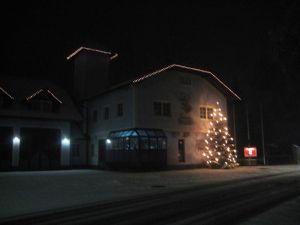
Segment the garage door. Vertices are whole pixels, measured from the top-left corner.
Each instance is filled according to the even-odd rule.
[[[40,170],[59,169],[60,165],[60,155],[61,145],[60,141],[61,137],[60,130],[56,129],[27,128],[22,128],[20,131],[21,136],[20,155],[19,168],[25,170]]]
[[[0,169],[1,171],[5,170],[9,170],[11,169],[12,161],[12,145],[13,129],[9,127],[0,127]]]

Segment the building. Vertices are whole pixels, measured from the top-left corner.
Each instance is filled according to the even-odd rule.
[[[13,169],[24,170],[43,170],[65,168],[69,167],[71,163],[70,142],[72,130],[74,130],[75,124],[81,122],[82,118],[68,94],[61,88],[47,81],[39,80],[23,79],[6,77],[2,77],[0,81],[0,170],[9,170]]]
[[[204,140],[211,118],[211,113],[218,101],[223,113],[231,119],[230,111],[232,102],[241,99],[214,74],[208,71],[177,64],[169,65],[147,74],[142,75],[128,81],[113,85],[113,78],[109,72],[111,63],[119,54],[86,47],[80,47],[66,58],[74,63],[74,73],[71,80],[72,85],[70,93],[47,81],[1,78],[0,84],[0,170],[20,169],[29,170],[54,169],[75,167],[118,168],[159,168],[168,166],[191,165],[200,165],[204,162],[201,152],[204,147]]]
[[[204,162],[201,151],[204,147],[204,140],[211,118],[210,114],[218,101],[225,115],[229,114],[227,106],[240,98],[214,74],[208,71],[177,64],[173,64],[117,85],[110,86],[109,79],[109,62],[118,55],[112,53],[88,48],[81,47],[69,56],[68,59],[74,59],[74,88],[76,92],[74,96],[79,95],[86,108],[85,119],[88,138],[87,148],[88,165],[95,167],[153,167],[185,165],[198,165]],[[92,82],[99,85],[91,86],[88,93],[80,84]]]

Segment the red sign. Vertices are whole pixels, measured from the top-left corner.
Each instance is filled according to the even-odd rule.
[[[256,147],[244,147],[244,157],[248,158],[253,157],[257,157],[257,151]]]

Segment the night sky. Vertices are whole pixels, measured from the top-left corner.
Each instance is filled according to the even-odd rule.
[[[135,76],[171,63],[178,63],[211,70],[221,78],[250,104],[260,99],[268,108],[274,106],[277,110],[275,114],[270,110],[266,113],[270,118],[270,124],[279,117],[281,122],[285,124],[293,122],[294,117],[300,113],[298,101],[289,101],[299,95],[299,33],[300,10],[299,2],[294,0],[268,1],[264,3],[260,1],[232,1],[228,3],[214,1],[182,1],[178,2],[174,1],[140,1],[140,3],[129,3],[125,1],[105,3],[101,1],[93,2],[83,1],[79,4],[65,1],[31,1],[10,3],[6,6],[2,6],[1,15],[4,58],[1,74],[11,76],[24,76],[50,79],[63,85],[67,83],[72,71],[72,64],[66,60],[66,56],[80,46],[94,47],[119,53],[119,57],[113,62],[113,72],[118,75],[120,80]]]

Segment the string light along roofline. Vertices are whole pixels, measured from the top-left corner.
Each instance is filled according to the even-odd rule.
[[[31,99],[39,94],[44,91],[46,90],[42,89],[39,89],[39,90],[35,92],[31,95],[27,97],[26,98],[27,101]],[[61,104],[62,104],[62,101],[52,92],[48,89],[45,91],[48,93]]]
[[[5,90],[4,88],[0,87],[0,90],[5,94],[11,99],[14,100],[14,97]]]
[[[176,68],[176,67],[179,68],[193,71],[200,72],[208,74],[214,78],[216,80],[232,94],[238,99],[241,100],[241,98],[232,90],[223,82],[219,79],[216,75],[209,71],[197,68],[191,67],[186,66],[178,64],[172,64],[168,66],[167,66],[150,73],[139,76],[140,77],[132,81],[134,84],[142,81],[146,79],[159,74],[169,69]]]
[[[65,58],[68,60],[69,60],[79,53],[80,51],[85,50],[94,52],[103,54],[108,55],[110,56],[110,60],[112,60],[116,58],[117,56],[118,58],[118,53],[113,53],[111,52],[98,49],[90,48],[82,46],[81,46]]]

